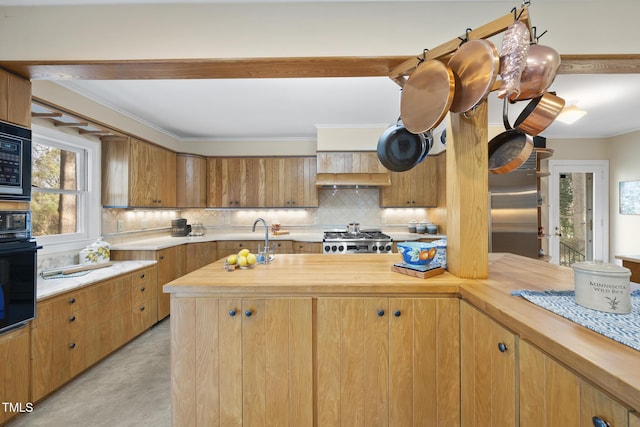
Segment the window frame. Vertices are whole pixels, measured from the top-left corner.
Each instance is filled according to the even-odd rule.
[[[32,124],[32,144],[37,143],[63,149],[83,152],[84,158],[78,161],[84,163],[84,168],[78,171],[78,191],[70,191],[70,193],[78,194],[77,232],[73,233],[43,236],[35,236],[37,243],[43,247],[38,254],[43,254],[82,249],[97,239],[101,234],[101,203],[100,142],[89,139],[56,129],[40,125]],[[54,192],[32,187],[32,193],[39,192],[50,193]],[[58,190],[54,193],[69,192],[64,190]]]

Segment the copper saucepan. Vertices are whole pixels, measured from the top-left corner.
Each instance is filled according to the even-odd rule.
[[[528,102],[528,104],[520,114],[514,124],[515,128],[531,136],[536,136],[547,128],[557,117],[564,107],[565,103],[564,99],[555,95],[554,93],[548,92]]]
[[[497,174],[506,174],[521,166],[529,157],[533,151],[534,146],[533,137],[517,129],[511,128],[508,119],[508,101],[505,97],[503,105],[503,120],[506,131],[498,135],[490,140],[488,146],[488,168],[490,173]]]
[[[400,108],[403,125],[412,133],[424,133],[436,127],[446,116],[453,100],[455,85],[453,73],[447,65],[437,60],[428,60],[419,64],[415,71],[411,75],[405,84],[402,91]]]
[[[491,90],[499,72],[500,60],[498,52],[494,44],[488,40],[482,39],[468,41],[462,44],[450,58],[449,65],[454,75],[455,81],[455,91],[450,111],[456,113],[463,113],[471,110],[486,99]]]

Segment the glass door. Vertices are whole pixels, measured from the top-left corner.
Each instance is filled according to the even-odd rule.
[[[608,161],[555,161],[549,160],[549,252],[551,263],[568,266],[576,262],[598,259],[608,261]]]

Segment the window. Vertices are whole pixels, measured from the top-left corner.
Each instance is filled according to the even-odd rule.
[[[100,235],[99,184],[99,162],[98,153],[99,143],[70,134],[39,126],[34,126],[32,134],[32,198],[31,202],[32,218],[32,234],[42,246],[60,250],[65,246],[71,249],[84,247],[88,241],[93,240]]]

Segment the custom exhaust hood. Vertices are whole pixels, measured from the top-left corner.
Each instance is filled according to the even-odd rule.
[[[390,173],[379,161],[377,155],[377,143],[380,136],[389,125],[351,128],[325,127],[318,127],[316,187],[379,187],[391,185]]]

